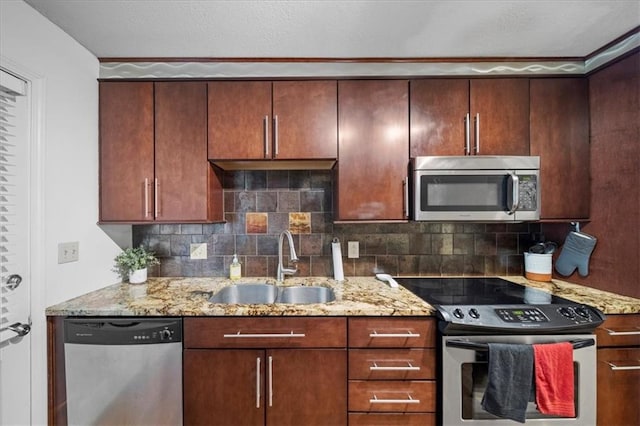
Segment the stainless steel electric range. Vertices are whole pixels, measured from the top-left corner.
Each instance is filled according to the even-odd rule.
[[[487,343],[510,343],[531,344],[570,341],[574,346],[575,396],[576,416],[567,418],[546,416],[539,412],[532,402],[527,409],[526,424],[543,425],[596,425],[596,358],[594,329],[605,320],[605,315],[596,308],[553,295],[542,290],[523,286],[500,278],[490,277],[436,277],[432,278],[396,278],[397,282],[433,306],[437,311],[439,332],[441,336],[441,347],[439,359],[439,397],[442,414],[440,420],[443,425],[502,425],[515,424],[512,420],[501,419],[483,410],[480,401],[487,384]]]

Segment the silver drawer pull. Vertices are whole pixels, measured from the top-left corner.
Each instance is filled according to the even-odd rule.
[[[257,333],[253,334],[251,333],[243,334],[239,331],[235,334],[224,334],[223,337],[226,338],[292,338],[290,337],[298,338],[302,338],[306,336],[305,333],[295,333],[292,331],[289,333]]]
[[[379,404],[419,404],[421,400],[417,399],[412,399],[411,395],[407,395],[407,399],[378,399],[376,395],[374,394],[372,399],[368,400],[372,404],[378,403]]]
[[[616,365],[615,363],[611,362],[607,362],[609,365],[611,370],[617,371],[620,370],[640,370],[640,365]]]
[[[636,331],[617,331],[606,328],[604,328],[610,336],[617,336],[636,335],[640,335],[640,328]]]
[[[410,331],[408,331],[405,333],[378,333],[374,330],[373,332],[369,334],[369,337],[374,338],[374,337],[395,338],[411,338],[420,337],[420,333],[414,333]]]
[[[407,360],[407,366],[378,366],[376,362],[373,362],[373,366],[369,367],[370,371],[420,371],[420,367],[416,366],[414,366],[409,362]]]

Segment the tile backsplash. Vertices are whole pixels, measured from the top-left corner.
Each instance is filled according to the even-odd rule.
[[[331,242],[335,237],[341,241],[345,276],[365,276],[380,272],[398,275],[523,275],[523,254],[540,231],[540,224],[427,223],[423,222],[395,223],[333,223],[333,171],[308,171],[226,171],[223,176],[225,223],[211,224],[158,224],[133,226],[133,246],[142,244],[154,251],[162,263],[149,273],[158,276],[228,276],[233,253],[237,253],[242,266],[242,276],[275,276],[277,267],[278,237],[282,230],[289,229],[294,233],[294,242],[299,259],[297,276],[333,276]],[[207,243],[207,259],[189,259],[191,243]],[[360,255],[356,260],[347,258],[347,241],[359,241]]]

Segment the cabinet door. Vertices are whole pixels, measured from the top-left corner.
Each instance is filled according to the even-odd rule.
[[[207,158],[207,87],[205,82],[168,82],[155,84],[155,161],[156,169],[154,186],[156,190],[154,201],[156,221],[204,221],[208,219],[209,206],[208,180],[211,166]]]
[[[294,426],[303,425],[307,426],[320,425],[332,426],[347,425],[347,353],[345,349],[282,349],[282,350],[267,350],[268,375],[272,381],[267,387],[267,425],[289,425]]]
[[[338,90],[339,106],[338,193],[337,220],[390,220],[405,219],[405,201],[403,180],[407,177],[409,148],[408,137],[408,82],[404,80],[372,80],[354,81],[340,81]]]
[[[472,153],[482,155],[529,155],[529,79],[471,79],[470,84],[470,97],[471,129]]]
[[[611,426],[640,425],[640,366],[640,347],[633,348],[597,349],[597,424]]]
[[[153,210],[154,144],[153,82],[101,82],[99,86],[100,182],[100,222],[141,222],[154,220]]]
[[[210,159],[217,160],[258,159],[271,158],[271,109],[272,87],[271,82],[259,81],[217,81],[208,83],[208,112],[209,116],[208,131],[209,136],[208,147],[208,155]]]
[[[264,425],[265,400],[263,391],[265,382],[264,350],[200,350],[186,349],[184,353],[184,425]]]
[[[469,81],[465,79],[425,79],[410,81],[410,157],[429,156],[466,155],[465,117],[468,112],[469,100]]]
[[[273,106],[274,134],[273,159],[335,159],[337,155],[337,81],[279,81],[273,83]]]
[[[541,219],[584,219],[589,217],[590,205],[590,169],[588,82],[586,78],[564,78],[560,79],[531,79],[530,96],[531,110],[530,115],[531,155],[541,156],[540,174],[542,198]]]

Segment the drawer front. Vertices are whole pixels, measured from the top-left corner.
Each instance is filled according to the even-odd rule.
[[[608,315],[604,323],[596,329],[597,341],[598,347],[633,346],[640,346],[640,315],[636,314],[628,314],[624,315]]]
[[[435,381],[359,381],[349,381],[349,411],[372,412],[435,412],[436,400],[436,388]]]
[[[339,348],[346,348],[346,318],[342,317],[333,318],[303,317],[264,317],[258,318],[246,317],[228,318],[184,318],[184,348],[301,348],[305,347],[324,348],[334,347]]]
[[[436,358],[435,349],[350,349],[349,354],[349,379],[354,380],[378,379],[385,380],[424,380],[435,379]]]
[[[434,413],[349,413],[349,425],[352,426],[436,426],[436,417]]]
[[[436,341],[436,323],[434,318],[430,317],[423,317],[419,318],[349,318],[349,347],[435,347]]]

